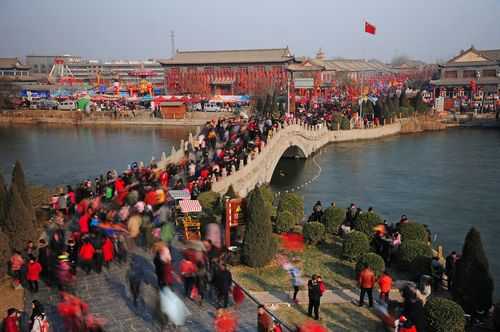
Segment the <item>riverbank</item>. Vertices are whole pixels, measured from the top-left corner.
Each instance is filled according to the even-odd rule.
[[[0,112],[0,124],[12,125],[16,124],[29,125],[38,125],[42,124],[55,125],[78,126],[200,126],[213,119],[230,115],[228,112],[191,112],[187,113],[185,118],[181,119],[165,119],[151,118],[149,111],[139,111],[133,112],[129,111],[120,113],[115,119],[112,113],[103,112],[87,114],[80,111],[40,110],[4,110]]]

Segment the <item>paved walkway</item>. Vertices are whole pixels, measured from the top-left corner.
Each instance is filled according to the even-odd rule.
[[[321,304],[335,304],[350,303],[359,299],[359,294],[352,291],[348,289],[336,289],[332,290],[326,290],[321,299]],[[290,304],[292,303],[293,293],[275,292],[259,291],[261,292],[250,292],[250,294],[260,302],[266,305],[275,305]],[[297,296],[297,300],[301,303],[308,303],[308,297],[307,290],[301,290]]]
[[[77,273],[77,282],[74,293],[89,304],[90,312],[106,320],[105,332],[161,331],[156,314],[159,303],[156,277],[151,257],[143,249],[138,249],[128,257],[139,264],[144,270],[145,279],[142,288],[142,298],[137,308],[133,306],[126,279],[128,264],[120,266],[114,262],[109,269],[104,268],[101,274],[92,273],[88,276],[79,269]],[[213,320],[215,312],[215,308],[212,304],[204,303],[201,307],[189,300],[184,301],[192,313],[185,326],[175,329],[167,327],[166,331],[195,331],[200,332],[213,331]],[[59,300],[58,292],[41,283],[39,292],[34,296],[26,291],[26,311],[31,314],[31,303],[32,299],[38,299],[44,306],[54,332],[65,332],[62,321],[57,312],[57,304]],[[247,298],[238,310],[239,320],[239,326],[238,331],[256,331],[256,305]],[[181,294],[181,290],[177,288],[177,294]]]

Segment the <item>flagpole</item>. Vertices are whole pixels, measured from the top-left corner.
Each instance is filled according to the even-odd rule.
[[[363,104],[364,80],[364,73],[362,69],[361,74],[361,91],[360,96],[361,96],[360,111],[360,117],[362,117],[363,108]],[[365,43],[361,43],[363,44],[362,48],[362,52],[363,62],[365,59]],[[365,34],[366,18],[363,18],[363,26],[362,24],[363,29],[362,33],[363,35]]]

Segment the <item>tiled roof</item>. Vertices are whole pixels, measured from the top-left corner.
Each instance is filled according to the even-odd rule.
[[[21,64],[17,58],[0,58],[0,69],[15,69],[13,68],[20,69],[29,69],[32,67]]]
[[[349,59],[327,60],[323,60],[315,59],[314,61],[316,64],[324,66],[327,71],[357,72],[362,71],[385,71],[390,72],[391,70],[384,64],[378,61],[374,61],[372,60],[368,61],[355,59]]]
[[[158,61],[164,65],[186,65],[190,64],[194,65],[215,64],[249,63],[281,63],[291,61],[294,59],[287,48],[280,48],[276,49],[259,49],[237,50],[202,51],[177,51],[176,55],[171,59]]]
[[[478,52],[490,60],[495,61],[500,61],[500,49],[494,49],[492,50],[479,50]]]

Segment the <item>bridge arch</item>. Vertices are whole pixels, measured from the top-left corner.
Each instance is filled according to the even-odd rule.
[[[265,179],[263,179],[263,182],[268,183],[271,181],[272,177],[277,166],[279,162],[282,158],[290,158],[307,159],[312,152],[308,146],[299,140],[295,139],[294,143],[290,142],[289,145],[285,145],[281,146],[277,153],[273,153],[273,158],[268,158],[271,160],[267,164],[265,175]]]

